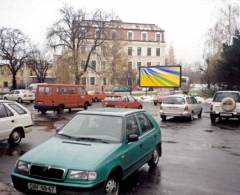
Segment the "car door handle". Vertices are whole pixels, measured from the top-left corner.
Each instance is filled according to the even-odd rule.
[[[140,146],[141,149],[143,146],[143,144],[138,145]]]
[[[154,134],[154,138],[158,137],[156,136],[158,135]]]
[[[13,123],[16,121],[12,120],[10,121]]]

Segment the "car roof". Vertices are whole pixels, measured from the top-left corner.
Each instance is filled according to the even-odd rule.
[[[183,94],[176,94],[172,95],[165,96],[167,97],[184,97],[182,98],[186,97],[189,97],[189,95]]]
[[[226,92],[231,93],[240,93],[240,91],[218,91],[215,93],[222,93]]]
[[[95,108],[93,109],[86,110],[82,111],[79,111],[78,114],[89,114],[104,115],[115,116],[119,116],[123,117],[128,115],[131,114],[143,112],[145,110],[139,109],[135,109],[119,108]]]

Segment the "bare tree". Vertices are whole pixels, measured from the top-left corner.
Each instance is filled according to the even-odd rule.
[[[4,28],[0,28],[0,56],[3,60],[7,60],[9,63],[7,66],[10,71],[12,75],[12,89],[16,89],[17,87],[16,75],[20,69],[24,64],[25,63],[28,56],[28,52],[29,44],[28,40],[24,34],[19,30],[18,29]]]
[[[66,6],[60,10],[61,17],[52,27],[49,31],[47,36],[51,46],[54,48],[60,47],[66,50],[68,50],[72,59],[70,64],[74,70],[75,78],[75,83],[79,85],[81,76],[86,72],[89,67],[91,57],[98,47],[100,47],[108,37],[108,32],[111,26],[109,19],[112,19],[109,14],[107,14],[101,10],[97,10],[92,14],[86,13],[83,9],[75,10],[71,7]],[[81,53],[81,49],[85,49],[84,53],[87,52],[84,69],[79,69],[80,60],[82,59]]]
[[[35,74],[39,83],[44,83],[47,75],[47,72],[51,64],[46,55],[47,54],[45,54],[35,47],[33,47],[29,53],[29,58],[28,56],[27,64],[29,67]]]
[[[176,60],[175,55],[174,48],[172,44],[171,43],[168,49],[168,52],[166,56],[165,63],[167,65],[176,65]]]

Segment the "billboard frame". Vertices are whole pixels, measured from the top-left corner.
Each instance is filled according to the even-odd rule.
[[[180,65],[159,65],[155,66],[139,66],[138,69],[138,75],[139,73],[138,81],[139,87],[144,88],[181,88],[182,83],[181,79],[182,81],[181,77],[182,79],[182,66]],[[140,83],[140,69],[143,68],[152,68],[150,67],[154,68],[161,67],[179,67],[180,69],[180,83],[179,81],[180,85],[178,86],[174,86],[176,87],[172,86],[141,86]]]

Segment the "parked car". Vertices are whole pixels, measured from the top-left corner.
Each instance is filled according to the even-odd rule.
[[[114,96],[108,95],[102,102],[102,106],[105,107],[112,107],[125,108],[129,108],[142,109],[142,104],[132,96],[124,96],[112,95]]]
[[[15,102],[6,100],[0,100],[0,141],[8,140],[9,144],[14,146],[20,143],[22,138],[24,138],[26,133],[30,132],[32,124],[33,124],[30,111],[29,112],[26,108]]]
[[[12,175],[11,175],[14,187],[18,190],[25,193],[34,194],[37,192],[48,193],[63,193],[66,191],[70,191],[101,194],[111,194],[118,195],[119,191],[120,183],[135,171],[141,167],[146,163],[151,167],[156,167],[162,153],[161,144],[161,134],[159,125],[151,115],[147,112],[142,110],[107,108],[98,108],[89,110],[81,111],[54,136],[44,143],[31,150],[23,155],[18,159]]]
[[[202,105],[199,103],[197,101],[194,97],[181,94],[183,95],[171,95],[164,98],[162,103],[160,106],[160,115],[163,121],[165,121],[168,116],[175,117],[186,117],[190,119],[188,120],[193,120],[193,118],[195,115],[199,117],[197,118],[201,118],[202,112]]]
[[[223,118],[228,118],[226,119],[233,118],[238,118],[240,121],[240,92],[238,91],[217,91],[215,94],[211,103],[210,110],[210,119],[212,124],[215,124],[217,117],[220,121]]]
[[[129,92],[132,90],[128,87],[113,87],[112,90],[112,92]]]
[[[170,91],[168,92],[161,92],[157,95],[154,96],[153,102],[156,107],[157,104],[161,104],[164,97],[171,95],[172,95]]]
[[[10,93],[4,95],[3,98],[5,100],[11,100],[16,101],[20,103],[22,103],[28,101],[32,103],[34,102],[35,98],[35,94],[28,90],[24,90],[20,89],[22,90],[14,90],[10,91]]]
[[[103,92],[93,91],[88,94],[92,96],[92,102],[99,102],[105,99],[106,98],[106,94]]]
[[[38,85],[38,87],[36,93],[35,103],[34,108],[43,113],[44,114],[49,110],[57,111],[58,113],[62,113],[64,109],[68,109],[71,111],[72,108],[82,108],[86,109],[92,104],[92,100],[91,96],[87,94],[86,90],[81,86],[77,85],[59,84],[46,84],[42,85]]]

